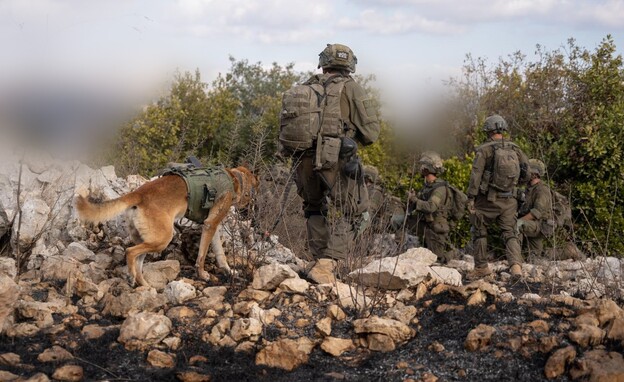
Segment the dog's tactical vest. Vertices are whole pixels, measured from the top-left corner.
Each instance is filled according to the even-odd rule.
[[[229,174],[221,167],[200,168],[190,167],[171,167],[164,172],[162,176],[176,175],[183,178],[187,186],[187,197],[188,205],[185,217],[190,220],[199,224],[203,223],[214,203],[217,196],[229,191],[234,193],[234,184]]]

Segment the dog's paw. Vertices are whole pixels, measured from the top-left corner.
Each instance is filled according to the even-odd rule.
[[[198,270],[198,277],[203,280],[205,281],[209,281],[211,277],[211,276],[207,271],[203,270]]]

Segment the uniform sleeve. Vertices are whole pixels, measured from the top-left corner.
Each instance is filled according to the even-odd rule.
[[[529,212],[534,216],[536,220],[546,219],[550,216],[549,212],[552,206],[551,200],[551,196],[549,191],[546,187],[542,187],[536,195],[534,203],[532,207]]]
[[[347,96],[349,104],[349,123],[356,131],[355,135],[357,140],[364,145],[368,145],[373,143],[378,139],[380,131],[380,124],[377,117],[377,106],[375,100],[368,96],[364,88],[354,81],[348,81],[345,86],[345,92]]]
[[[446,194],[447,190],[446,187],[437,187],[432,191],[431,195],[427,201],[422,200],[418,199],[416,203],[416,211],[428,214],[433,213],[437,211],[443,207],[446,200]]]
[[[487,160],[486,152],[482,149],[477,149],[475,157],[473,162],[471,174],[467,191],[467,196],[470,198],[474,198],[478,195],[479,187],[481,183]]]

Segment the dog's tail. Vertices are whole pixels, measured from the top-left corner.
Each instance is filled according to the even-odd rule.
[[[74,204],[80,219],[84,221],[97,223],[107,221],[122,213],[129,208],[135,206],[141,202],[141,195],[137,193],[133,192],[116,199],[96,203],[89,201],[87,197],[81,195],[75,196]]]

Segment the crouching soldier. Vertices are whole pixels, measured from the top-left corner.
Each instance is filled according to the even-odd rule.
[[[416,234],[426,247],[436,254],[441,262],[445,263],[449,261],[451,252],[446,251],[450,228],[449,224],[447,202],[451,196],[447,182],[438,177],[444,170],[442,160],[439,154],[429,151],[422,154],[419,161],[420,167],[420,173],[424,179],[423,188],[415,195],[410,195],[409,203],[411,212],[409,228],[415,229]]]
[[[545,166],[542,161],[535,159],[529,159],[529,167],[530,179],[528,182],[524,201],[519,208],[518,217],[516,228],[523,240],[523,248],[525,240],[527,244],[529,256],[541,256],[543,249],[543,241],[546,235],[553,235],[555,224],[552,218],[552,196],[550,188],[541,180],[545,173]]]

